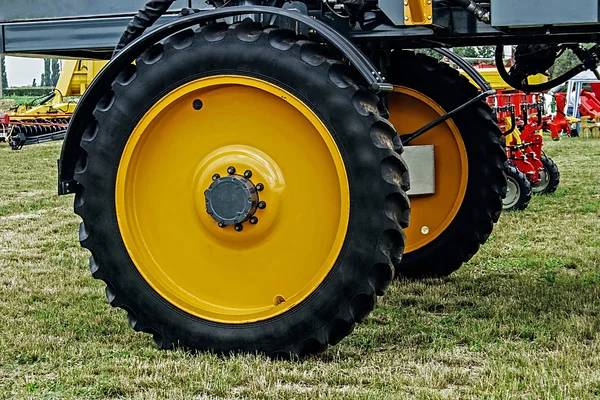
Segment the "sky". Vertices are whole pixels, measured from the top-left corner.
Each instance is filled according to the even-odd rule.
[[[39,86],[40,83],[41,75],[43,73],[44,65],[43,59],[15,57],[6,56],[6,65],[9,87],[30,86],[32,83],[35,77]]]

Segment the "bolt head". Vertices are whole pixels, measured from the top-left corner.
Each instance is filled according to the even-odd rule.
[[[219,222],[218,225],[220,228],[224,228],[225,226],[224,222]]]
[[[237,224],[236,224],[234,228],[236,230],[234,231],[241,232],[243,229],[243,225],[239,223]]]
[[[261,209],[265,209],[266,207],[266,202],[264,201],[260,201],[258,204],[258,208]]]
[[[215,181],[220,178],[220,175],[219,174],[215,174],[212,176],[212,180]]]
[[[258,218],[255,216],[254,216],[250,218],[249,222],[254,225],[258,223]]]
[[[203,104],[201,100],[199,99],[197,99],[193,101],[193,108],[196,110],[200,110],[203,106]]]
[[[406,15],[404,19],[406,20],[404,21],[406,21],[410,20],[409,19],[408,15],[407,17]]]
[[[252,176],[252,171],[250,170],[246,170],[244,173],[244,177],[248,179],[250,179]]]
[[[235,174],[236,170],[235,167],[231,166],[227,168],[227,173],[231,175]]]
[[[264,190],[264,185],[262,183],[258,183],[256,186],[256,190],[259,191],[260,191]]]

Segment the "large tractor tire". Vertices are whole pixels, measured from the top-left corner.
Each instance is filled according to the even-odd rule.
[[[506,156],[502,143],[502,135],[485,101],[480,101],[465,109],[451,119],[412,141],[408,145],[434,145],[435,159],[435,194],[411,197],[411,223],[406,232],[407,240],[405,254],[401,263],[396,265],[397,275],[411,278],[436,277],[449,275],[472,257],[487,239],[502,210],[502,198],[506,190],[506,180],[503,172]],[[477,95],[477,89],[454,69],[425,55],[402,51],[392,52],[389,80],[394,86],[394,91],[388,96],[390,119],[400,135],[409,134],[466,102]]]
[[[560,181],[560,173],[556,164],[550,158],[543,154],[540,159],[543,165],[544,170],[540,172],[540,181],[537,183],[531,185],[531,189],[533,194],[550,194],[554,193],[557,189],[559,185]]]
[[[532,191],[530,182],[525,174],[513,165],[507,165],[506,173],[507,181],[507,193],[503,201],[503,209],[506,211],[521,211],[526,209],[531,201]]]
[[[125,309],[134,330],[152,333],[159,348],[180,347],[226,353],[233,351],[258,351],[272,356],[300,355],[318,352],[340,341],[373,310],[377,295],[383,295],[394,276],[394,263],[400,260],[404,247],[403,227],[408,225],[409,203],[401,184],[408,179],[396,131],[378,114],[378,97],[353,80],[350,67],[331,58],[320,44],[298,39],[293,32],[244,22],[231,25],[217,23],[181,32],[152,47],[114,81],[97,107],[80,144],[85,151],[78,163],[75,176],[81,187],[75,198],[75,210],[82,218],[80,241],[92,254],[90,262],[93,276],[104,281],[109,304]]]

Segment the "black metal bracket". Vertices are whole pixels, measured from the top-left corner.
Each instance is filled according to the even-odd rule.
[[[66,182],[72,182],[75,164],[80,151],[79,143],[86,125],[93,117],[94,108],[121,71],[136,60],[146,50],[152,45],[175,33],[187,28],[219,19],[238,15],[255,14],[268,14],[291,19],[308,26],[332,45],[336,47],[365,80],[368,88],[376,93],[383,92],[391,92],[393,88],[360,49],[340,33],[320,20],[311,17],[297,12],[274,7],[256,6],[233,6],[194,13],[177,19],[155,28],[133,41],[118,53],[100,72],[84,93],[73,115],[63,146],[59,163],[60,168],[59,183],[58,191],[59,195],[70,193],[65,187]]]
[[[508,112],[510,113],[511,123],[511,128],[503,133],[503,136],[507,136],[514,132],[516,128],[516,118],[515,107],[512,103],[508,105],[504,106],[498,106],[493,108],[493,111],[497,119],[497,113],[502,112]]]
[[[496,93],[492,88],[491,90],[485,91],[458,107],[437,119],[429,123],[423,127],[410,134],[406,135],[402,135],[402,144],[405,145],[420,136],[444,122],[471,105]]]
[[[489,82],[487,82],[483,76],[470,64],[459,55],[455,53],[444,48],[434,48],[435,51],[441,54],[449,59],[460,67],[479,87],[483,92],[487,92],[493,90]]]
[[[451,60],[461,68],[465,73],[471,77],[481,90],[481,93],[477,96],[451,111],[410,134],[406,135],[402,135],[402,143],[405,145],[420,136],[444,122],[471,105],[496,93],[496,92],[477,70],[460,56],[455,53],[443,48],[435,48],[434,50]]]

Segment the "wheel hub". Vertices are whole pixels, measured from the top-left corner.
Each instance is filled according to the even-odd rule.
[[[515,179],[509,176],[507,179],[507,192],[506,196],[503,201],[504,208],[507,209],[513,207],[518,201],[520,197],[520,188],[519,184],[515,180]]]
[[[233,174],[232,175],[215,179],[209,187],[204,193],[206,202],[206,209],[208,214],[222,227],[240,224],[250,219],[255,213],[258,208],[259,200],[258,192],[255,185],[248,179],[241,175]]]

